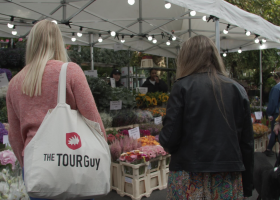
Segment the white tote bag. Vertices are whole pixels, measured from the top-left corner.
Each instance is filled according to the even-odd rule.
[[[35,198],[58,199],[89,199],[101,195],[105,195],[109,193],[110,189],[110,170],[111,160],[109,148],[100,129],[100,125],[83,117],[77,110],[71,110],[70,106],[66,103],[66,80],[67,62],[62,67],[59,79],[58,100],[58,104],[53,110],[49,110],[36,134],[24,150],[24,169],[25,183],[27,191],[30,196]]]

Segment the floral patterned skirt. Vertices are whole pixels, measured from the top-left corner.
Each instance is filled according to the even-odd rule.
[[[242,176],[241,172],[233,172],[211,173],[192,172],[178,171],[170,171],[168,179],[167,196],[167,200],[244,200],[243,191],[242,180]]]

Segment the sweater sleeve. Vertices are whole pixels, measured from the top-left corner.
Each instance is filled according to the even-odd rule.
[[[73,63],[70,63],[69,67],[72,72],[73,76],[71,78],[71,86],[77,106],[78,109],[81,114],[86,118],[92,121],[99,123],[105,139],[107,140],[106,136],[106,132],[102,121],[95,102],[92,93],[90,89],[84,73],[81,68],[77,65]]]
[[[16,157],[18,160],[22,168],[23,166],[23,158],[22,154],[24,147],[24,142],[22,136],[21,137],[20,123],[19,119],[16,114],[11,101],[10,95],[10,90],[8,89],[6,100],[8,116],[9,129],[8,134],[9,141],[12,148]]]

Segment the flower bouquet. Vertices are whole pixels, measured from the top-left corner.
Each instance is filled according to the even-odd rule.
[[[138,94],[135,99],[137,104],[137,107],[149,107],[160,106],[164,104],[168,101],[169,97],[166,93],[156,92],[156,93]]]

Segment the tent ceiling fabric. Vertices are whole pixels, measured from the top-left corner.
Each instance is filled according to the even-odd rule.
[[[241,47],[243,51],[249,50],[260,49],[260,44],[254,43],[255,35],[251,34],[249,37],[245,35],[245,29],[261,36],[259,37],[268,39],[263,48],[280,48],[280,27],[274,25],[255,15],[244,11],[222,0],[169,0],[172,4],[171,8],[167,10],[164,6],[165,0],[136,0],[135,4],[131,6],[126,0],[83,0],[79,1],[71,0],[65,0],[63,5],[60,0],[14,0],[12,1],[0,0],[0,37],[21,37],[27,36],[32,26],[32,21],[44,19],[55,20],[59,22],[63,22],[63,12],[64,6],[66,11],[64,19],[73,18],[70,20],[72,29],[64,24],[59,24],[66,44],[85,45],[90,45],[89,33],[94,34],[93,43],[95,47],[106,48],[113,49],[115,44],[120,42],[123,34],[125,41],[122,45],[122,49],[125,50],[129,49],[166,57],[176,57],[179,46],[191,36],[200,35],[206,35],[215,41],[215,23],[211,21],[207,23],[202,20],[203,15],[213,15],[220,18],[220,28],[221,52],[227,50],[230,52],[235,52]],[[10,29],[6,26],[12,16],[16,17],[14,23],[16,27],[18,34],[13,36]],[[165,45],[169,37],[162,38],[161,33],[167,34],[171,34],[172,30],[175,31],[176,41],[172,41],[170,46]],[[83,28],[83,37],[78,37],[75,43],[71,41],[72,33],[76,34],[79,30],[81,25]],[[142,36],[143,34],[154,35],[157,40],[156,45]],[[119,33],[119,40],[109,35],[108,30]],[[189,14],[189,9],[195,10],[198,13],[193,18]],[[226,35],[222,33],[227,26],[227,24],[231,24],[229,31]],[[103,42],[98,43],[99,34],[102,34]],[[142,11],[142,20],[139,21],[139,12],[141,9]],[[143,25],[140,32],[139,22]],[[142,1],[142,10],[139,6]],[[129,35],[134,35],[133,39]]]

